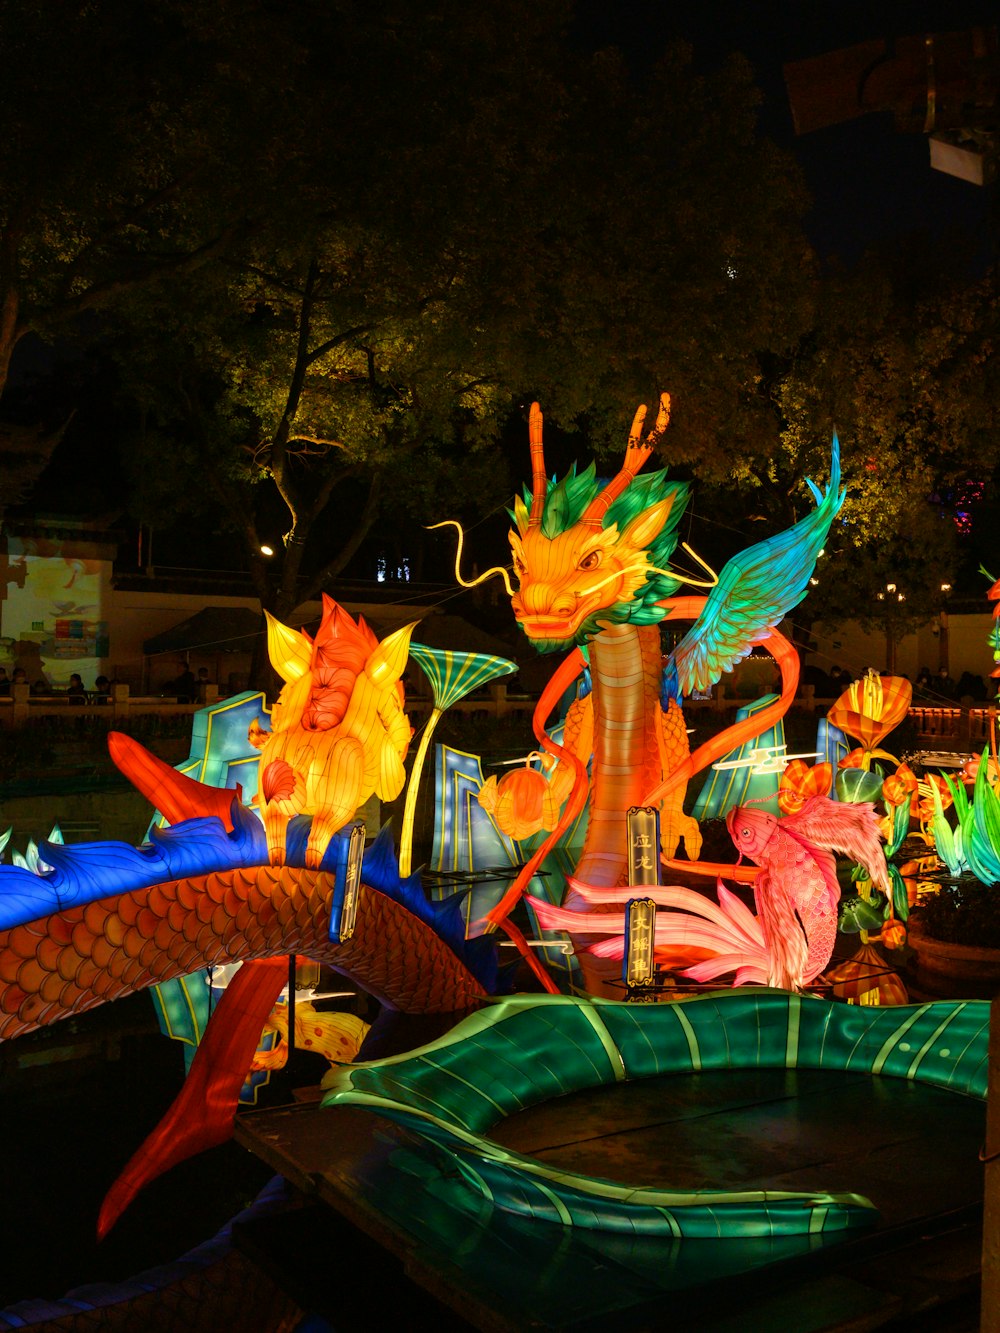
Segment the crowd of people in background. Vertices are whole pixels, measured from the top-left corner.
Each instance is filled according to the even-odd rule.
[[[913,699],[926,703],[960,703],[965,700],[981,705],[995,696],[987,680],[968,671],[963,672],[956,684],[945,665],[934,675],[927,666],[923,666],[917,676],[913,688]],[[54,687],[45,679],[38,679],[29,686],[32,697],[67,697],[72,704],[109,704],[113,696],[113,683],[105,674],[97,675],[92,690],[88,691],[79,673],[72,673],[65,688]],[[202,665],[195,674],[184,660],[178,662],[178,674],[159,688],[158,692],[163,698],[173,697],[180,703],[205,703],[206,687],[212,684],[208,669]],[[856,678],[836,664],[826,671],[820,665],[810,664],[802,672],[802,683],[812,686],[816,699],[838,698]],[[17,665],[9,678],[5,667],[0,666],[0,697],[10,697],[14,685],[28,685],[25,668]]]
[[[914,687],[914,697],[929,702],[944,700],[959,703],[968,698],[973,704],[984,703],[992,696],[987,683],[982,677],[967,671],[963,672],[956,683],[945,666],[941,667],[936,675],[932,675],[928,667],[924,666],[918,674]]]
[[[34,698],[67,698],[70,703],[81,705],[91,702],[98,704],[110,704],[113,697],[113,682],[104,674],[96,676],[92,690],[88,690],[80,674],[73,672],[66,687],[54,686],[46,679],[40,677],[30,684],[29,693]],[[162,697],[173,696],[180,703],[203,703],[206,699],[206,688],[212,683],[207,667],[200,667],[196,676],[187,662],[181,662],[179,675],[161,687],[158,692]],[[14,686],[29,684],[25,667],[16,666],[9,677],[5,667],[0,666],[0,697],[10,697]]]
[[[989,681],[968,671],[963,672],[956,683],[946,667],[942,666],[934,675],[927,666],[922,666],[913,684],[913,697],[915,701],[931,705],[946,706],[967,701],[974,705],[985,703],[996,696]],[[803,684],[812,685],[816,699],[838,698],[850,685],[854,679],[862,677],[864,672],[859,671],[856,677],[835,664],[826,672],[821,666],[810,664],[803,669],[802,676]]]

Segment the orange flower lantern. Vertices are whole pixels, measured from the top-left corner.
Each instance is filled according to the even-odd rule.
[[[555,828],[559,818],[560,805],[544,773],[529,766],[533,760],[540,757],[536,751],[526,758],[525,765],[506,774],[499,782],[493,776],[483,785],[478,798],[481,805],[495,820],[499,828],[515,840],[525,839],[541,828],[548,830]]]
[[[891,918],[884,923],[882,928],[879,942],[887,949],[896,950],[904,947],[907,939],[907,930],[905,924],[895,918]]]
[[[865,760],[884,758],[896,762],[895,757],[877,748],[882,740],[901,723],[908,713],[912,697],[912,685],[903,677],[881,677],[871,668],[862,680],[853,682],[828,712],[829,721],[847,734],[860,741]],[[856,764],[842,764],[841,766],[869,767],[869,761]]]
[[[793,814],[801,810],[806,800],[817,795],[829,795],[832,783],[832,765],[826,762],[810,767],[801,759],[791,760],[784,771],[779,782],[778,803],[783,814]]]
[[[833,993],[837,998],[844,999],[850,1004],[869,1006],[902,1005],[908,1002],[908,994],[906,988],[898,974],[891,970],[873,945],[869,943],[863,943],[856,953],[848,960],[827,972],[825,979],[831,984]]]
[[[913,802],[918,790],[918,782],[912,771],[907,764],[901,763],[898,767],[896,773],[889,776],[883,781],[883,796],[887,803],[893,806],[897,806],[907,802],[911,804],[911,813],[913,809]]]
[[[935,816],[935,804],[932,789],[936,788],[941,804],[942,810],[952,806],[953,800],[947,781],[938,774],[927,774],[919,784],[917,794],[911,799],[911,808],[919,817],[921,824],[929,824]]]

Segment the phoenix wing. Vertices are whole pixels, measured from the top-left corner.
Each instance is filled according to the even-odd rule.
[[[832,443],[830,479],[824,494],[809,480],[808,484],[818,504],[808,515],[790,528],[740,553],[726,564],[699,617],[672,654],[681,695],[708,688],[745,656],[804,597],[818,555],[824,545],[832,522],[843,502],[845,493],[840,486],[839,442],[835,434]]]

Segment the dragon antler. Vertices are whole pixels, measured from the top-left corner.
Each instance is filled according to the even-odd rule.
[[[541,525],[547,493],[547,479],[543,453],[543,442],[542,438],[543,416],[538,401],[532,403],[529,414],[529,444],[532,468],[532,502],[528,526],[537,527]]]
[[[609,508],[629,486],[650,456],[666,429],[670,418],[670,395],[662,392],[656,422],[644,441],[640,440],[647,409],[645,404],[640,405],[636,412],[630,432],[624,460],[621,470],[595,498],[583,514],[580,521],[599,529]]]

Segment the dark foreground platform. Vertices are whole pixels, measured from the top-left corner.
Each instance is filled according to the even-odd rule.
[[[774,1189],[852,1191],[869,1196],[882,1215],[876,1228],[846,1234],[761,1239],[677,1240],[565,1228],[499,1211],[443,1160],[429,1159],[408,1129],[360,1108],[304,1105],[242,1115],[237,1122],[237,1140],[299,1188],[310,1206],[243,1232],[237,1241],[306,1307],[324,1315],[339,1329],[395,1325],[494,1330],[602,1330],[627,1325],[630,1330],[697,1327],[703,1333],[801,1333],[882,1327],[974,1329],[979,1276],[985,1107],[977,1100],[905,1080],[817,1070],[752,1069],[665,1076],[570,1094],[511,1116],[491,1133],[495,1141],[552,1165],[610,1179],[678,1188]]]

